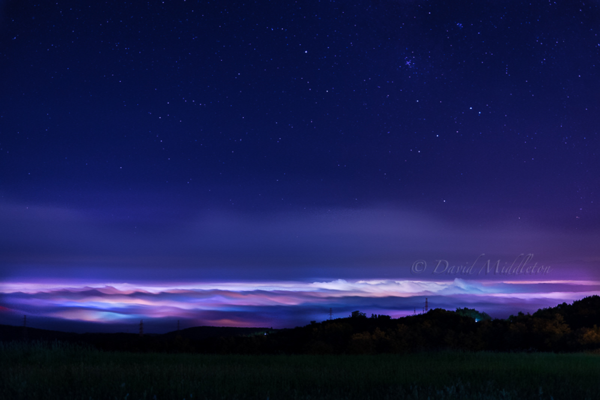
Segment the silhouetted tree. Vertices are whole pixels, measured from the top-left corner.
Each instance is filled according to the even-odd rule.
[[[481,321],[490,320],[492,319],[488,314],[484,312],[480,312],[474,309],[462,308],[463,309],[457,308],[455,312],[459,315],[465,316],[473,318],[477,322]]]

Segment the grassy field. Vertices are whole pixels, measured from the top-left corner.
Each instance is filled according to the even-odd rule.
[[[295,399],[600,399],[600,356],[588,354],[516,353],[469,353],[447,352],[403,355],[333,356],[286,355],[266,356],[118,353],[103,352],[57,342],[51,344],[10,342],[0,344],[0,398],[7,399]]]

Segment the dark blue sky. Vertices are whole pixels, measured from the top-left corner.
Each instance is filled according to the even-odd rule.
[[[366,1],[350,4],[331,2],[206,2],[94,3],[68,2],[46,3],[4,2],[1,56],[2,187],[5,198],[104,210],[121,204],[130,212],[138,203],[187,209],[208,206],[246,211],[279,209],[300,211],[305,207],[364,207],[384,201],[420,204],[450,215],[485,217],[493,207],[504,217],[513,217],[520,207],[536,211],[528,217],[537,221],[580,227],[597,224],[597,205],[591,203],[597,190],[598,110],[600,39],[596,31],[600,13],[596,2],[559,4],[546,3]]]
[[[132,279],[301,280],[407,278],[414,259],[448,259],[456,263],[471,262],[481,253],[502,261],[533,252],[542,263],[563,266],[560,279],[595,279],[599,262],[600,120],[600,3],[594,1],[547,2],[491,1],[264,1],[46,2],[0,1],[0,280],[77,278],[98,281]]]

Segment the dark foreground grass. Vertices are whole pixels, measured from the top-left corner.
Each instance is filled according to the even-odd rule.
[[[448,352],[401,355],[342,355],[326,356],[294,355],[264,356],[110,353],[58,342],[50,345],[38,343],[14,343],[0,343],[0,399],[288,399],[591,399],[600,399],[600,357],[589,354],[517,353],[470,353]]]

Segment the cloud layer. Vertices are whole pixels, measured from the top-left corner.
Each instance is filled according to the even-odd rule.
[[[490,223],[485,228],[414,208],[383,207],[366,209],[323,209],[298,212],[249,213],[180,211],[179,215],[166,215],[163,211],[125,205],[109,216],[90,207],[84,209],[0,202],[0,308],[5,320],[19,325],[24,313],[40,327],[74,330],[131,330],[143,318],[149,330],[170,331],[178,319],[190,325],[255,326],[289,327],[327,318],[331,308],[335,317],[344,317],[357,308],[364,312],[400,316],[421,311],[427,297],[431,307],[454,309],[458,307],[476,308],[500,318],[521,311],[528,312],[598,293],[598,253],[596,233],[571,234],[510,221]]]
[[[494,222],[482,227],[446,218],[443,214],[426,213],[414,208],[385,207],[366,209],[323,209],[298,212],[249,213],[181,211],[179,216],[167,216],[143,207],[124,206],[110,215],[99,213],[92,208],[81,209],[0,202],[0,280],[14,281],[32,277],[39,279],[81,279],[85,281],[182,281],[240,280],[261,281],[268,279],[302,281],[345,279],[414,279],[411,268],[416,260],[424,260],[430,268],[419,275],[421,280],[440,279],[434,271],[440,260],[447,260],[449,267],[473,264],[483,254],[479,265],[487,259],[509,265],[521,254],[535,254],[531,264],[553,266],[552,279],[597,279],[597,267],[600,255],[597,245],[599,238],[594,232],[567,233],[514,221]],[[459,277],[450,267],[447,279]]]
[[[442,308],[452,310],[463,307],[476,308],[495,317],[504,317],[520,311],[531,312],[543,307],[552,307],[564,301],[570,302],[597,293],[600,288],[600,282],[550,281],[491,282],[485,283],[455,279],[451,281],[349,281],[341,280],[308,283],[298,282],[213,283],[183,284],[173,286],[120,284],[75,286],[66,284],[5,283],[0,285],[0,291],[3,295],[1,312],[5,320],[18,324],[23,315],[28,315],[31,326],[53,329],[88,330],[99,331],[131,330],[143,319],[148,331],[159,333],[173,330],[177,320],[182,320],[186,326],[264,326],[280,328],[307,324],[311,320],[325,320],[331,308],[334,317],[345,317],[357,309],[367,313],[384,314],[398,317],[422,311],[426,297],[431,308]]]

